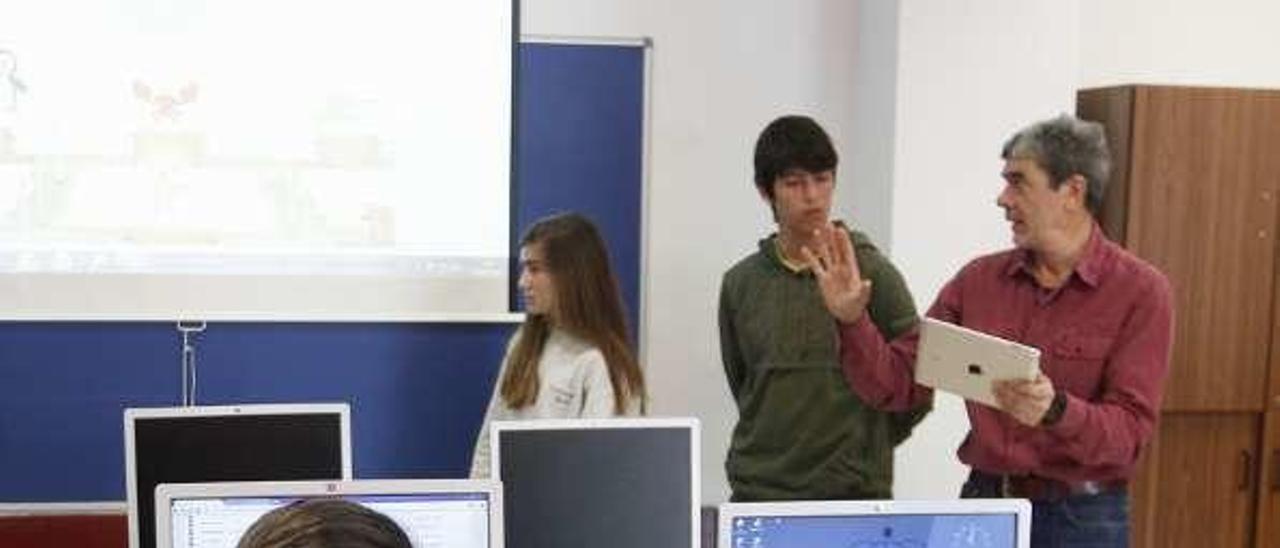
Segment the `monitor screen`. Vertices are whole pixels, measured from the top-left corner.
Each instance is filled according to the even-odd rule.
[[[962,499],[923,501],[808,501],[753,503],[728,503],[720,506],[718,544],[719,548],[824,548],[828,547],[849,548],[929,548],[940,547],[995,548],[1028,548],[1031,511],[1028,501],[1015,499]]]
[[[235,493],[227,489],[216,495],[191,494],[163,497],[161,503],[167,503],[168,521],[161,526],[160,548],[234,548],[250,526],[266,513],[285,505],[313,497],[341,498],[364,506],[387,516],[403,529],[415,547],[490,548],[491,515],[501,503],[494,491],[478,488],[469,490],[431,489],[430,481],[409,480],[376,482],[386,484],[409,484],[409,489],[360,488],[361,493],[324,491],[305,488],[301,490],[285,486],[275,492]]]
[[[698,521],[697,424],[693,419],[607,419],[599,420],[545,421],[493,423],[493,470],[497,471],[504,487],[506,543],[509,548],[562,548],[568,546],[606,546],[617,548],[660,546],[666,548],[693,547],[698,540]]]
[[[155,536],[154,495],[156,485],[164,483],[186,483],[220,481],[336,480],[350,477],[349,413],[346,404],[298,405],[154,409],[132,409],[126,411],[126,451],[130,522],[130,547],[153,548]]]
[[[884,547],[920,548],[955,547],[1016,548],[1017,519],[1015,514],[899,514],[895,515],[876,515],[768,516],[738,517],[733,520],[730,546],[763,548]]]

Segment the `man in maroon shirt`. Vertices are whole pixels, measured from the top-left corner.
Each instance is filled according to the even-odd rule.
[[[1126,487],[1141,449],[1155,429],[1171,343],[1172,310],[1169,282],[1159,271],[1106,238],[1090,213],[1099,209],[1109,169],[1109,157],[1101,125],[1064,116],[1030,125],[1013,136],[1002,149],[1004,187],[997,200],[1011,226],[1014,249],[976,258],[944,286],[927,315],[1041,349],[1040,375],[1035,380],[999,382],[995,387],[999,409],[968,401],[971,430],[958,451],[959,459],[972,468],[961,494],[965,497],[1014,497],[1031,499],[1033,506],[1032,546],[1127,546],[1128,534],[1128,497]],[[861,277],[846,237],[835,230],[825,246],[805,253],[820,283],[826,306],[838,321],[845,378],[863,401],[886,410],[906,409],[930,396],[929,389],[913,382],[918,330],[886,342],[863,313],[873,288]]]

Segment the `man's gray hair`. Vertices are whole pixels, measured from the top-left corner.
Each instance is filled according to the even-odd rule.
[[[1003,146],[1001,157],[1006,160],[1017,158],[1031,159],[1050,176],[1050,188],[1056,189],[1071,176],[1078,174],[1085,177],[1087,205],[1096,215],[1100,212],[1111,165],[1110,155],[1103,126],[1099,123],[1081,120],[1071,115],[1064,114],[1054,118],[1037,122],[1015,133]]]

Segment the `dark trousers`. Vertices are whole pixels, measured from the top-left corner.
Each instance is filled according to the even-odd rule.
[[[1075,495],[1049,500],[1031,500],[1033,510],[1031,532],[1031,548],[1127,548],[1129,544],[1129,496],[1124,490],[1088,495]],[[974,472],[961,490],[961,498],[1004,498],[1003,488],[998,478]]]

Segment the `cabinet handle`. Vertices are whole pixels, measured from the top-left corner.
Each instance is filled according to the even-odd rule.
[[[1251,454],[1248,450],[1241,450],[1239,457],[1240,468],[1238,478],[1238,490],[1243,491],[1247,491],[1251,482],[1253,464],[1252,462],[1253,458]]]

